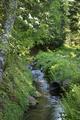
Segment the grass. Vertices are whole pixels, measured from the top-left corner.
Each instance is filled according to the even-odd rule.
[[[4,73],[3,77],[3,81],[4,82],[0,83],[0,120],[20,120],[22,118],[24,110],[27,110],[29,105],[29,102],[27,98],[30,95],[34,95],[36,90],[35,89],[32,84],[32,77],[31,73],[28,69],[26,65],[26,62],[25,62],[21,59],[18,58],[17,60],[13,58],[12,57],[11,55],[11,59],[8,59],[6,64],[8,64],[4,66],[6,67]]]
[[[64,106],[64,108],[66,115],[67,113],[66,120],[80,120],[79,115],[80,117],[80,91],[79,93],[80,89],[80,85],[75,85],[73,84],[70,91],[69,90],[69,94],[68,92],[66,98],[63,98],[62,104],[63,102]]]

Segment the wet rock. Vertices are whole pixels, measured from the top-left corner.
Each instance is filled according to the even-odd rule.
[[[62,89],[60,83],[56,82],[52,82],[50,85],[49,90],[50,94],[54,96],[56,95],[60,95],[62,91]]]
[[[38,103],[38,101],[32,96],[28,96],[29,106],[31,108],[36,108],[36,107]]]
[[[36,98],[40,98],[42,96],[40,92],[36,91],[36,95],[34,97]]]
[[[64,91],[65,92],[70,90],[70,80],[64,80],[62,84]]]
[[[63,83],[63,87],[66,88],[69,86],[69,80],[64,80]]]

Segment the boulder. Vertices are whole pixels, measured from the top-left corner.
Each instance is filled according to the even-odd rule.
[[[60,95],[62,91],[62,90],[61,86],[59,82],[53,82],[50,84],[49,91],[52,96]]]
[[[36,108],[36,107],[38,103],[38,101],[32,96],[28,96],[29,106],[31,108]]]

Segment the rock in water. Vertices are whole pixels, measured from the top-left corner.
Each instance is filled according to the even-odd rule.
[[[57,82],[52,82],[50,85],[49,91],[51,95],[56,96],[54,95],[59,95],[61,92],[61,87],[59,83]]]
[[[38,101],[32,96],[28,96],[29,106],[31,108],[35,108],[38,103]]]

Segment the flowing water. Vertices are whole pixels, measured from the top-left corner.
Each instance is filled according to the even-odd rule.
[[[24,120],[64,120],[64,112],[63,107],[60,102],[60,97],[58,96],[51,96],[49,93],[49,85],[44,77],[44,73],[40,70],[32,68],[32,66],[29,66],[30,70],[31,69],[33,76],[34,79],[37,84],[39,92],[40,91],[42,95],[39,99],[38,97],[39,101],[39,103],[35,109],[32,109],[26,113],[25,114]]]

